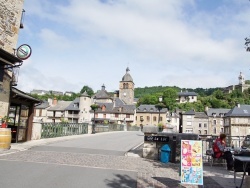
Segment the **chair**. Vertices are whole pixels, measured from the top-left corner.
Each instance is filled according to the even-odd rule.
[[[214,153],[212,149],[206,151],[206,155],[208,155],[208,161],[211,167],[215,164],[223,165],[223,166],[227,164],[225,159],[221,157],[220,158],[216,158],[214,155]]]

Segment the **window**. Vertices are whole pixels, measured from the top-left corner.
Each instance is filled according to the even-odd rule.
[[[200,124],[199,122],[199,128],[203,127],[202,126],[201,122]]]
[[[156,116],[154,116],[153,119],[153,121],[156,121]]]
[[[207,123],[204,123],[204,128],[207,128]]]
[[[221,133],[225,132],[224,131],[222,127],[221,129]]]
[[[103,118],[106,118],[106,114],[103,114]]]
[[[204,130],[204,134],[207,135],[207,130]]]
[[[130,118],[130,114],[126,114],[126,118]]]
[[[150,121],[150,116],[147,116],[147,121]]]
[[[193,122],[189,121],[188,120],[187,125],[191,126],[193,124],[191,123]]]
[[[162,121],[162,117],[160,117],[160,121]]]
[[[186,133],[193,133],[193,129],[186,129]]]
[[[190,119],[191,117],[191,115],[189,115],[188,114],[187,119]]]
[[[115,114],[115,117],[118,118],[119,116],[119,114]]]
[[[213,133],[216,134],[216,128],[214,126]]]
[[[220,124],[222,127],[223,123],[223,120],[220,120]]]
[[[216,125],[216,120],[213,120],[213,125]]]
[[[201,134],[201,130],[199,130],[198,133]]]
[[[235,132],[238,133],[239,132],[239,128],[235,128]]]

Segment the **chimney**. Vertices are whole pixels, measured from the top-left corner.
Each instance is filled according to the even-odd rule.
[[[205,112],[208,112],[209,109],[208,106],[205,106]]]
[[[53,100],[53,106],[57,105],[57,101],[56,96]]]
[[[237,107],[240,108],[240,103],[237,103]]]

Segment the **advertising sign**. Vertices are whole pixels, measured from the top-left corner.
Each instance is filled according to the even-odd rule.
[[[202,151],[202,141],[194,140],[181,140],[181,184],[186,184],[203,185],[203,170]]]
[[[19,59],[24,60],[28,59],[31,55],[32,51],[30,46],[26,44],[24,44],[19,47],[18,48],[16,54]]]

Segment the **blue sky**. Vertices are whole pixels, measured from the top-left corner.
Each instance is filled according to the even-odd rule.
[[[136,87],[165,86],[176,86],[184,88],[198,88],[225,87],[238,83],[238,75],[242,71],[246,79],[250,80],[250,54],[244,48],[245,37],[250,37],[250,2],[245,0],[121,0],[42,0],[25,1],[24,7],[25,11],[24,28],[19,32],[18,45],[29,44],[33,50],[30,58],[25,60],[19,71],[18,88],[26,92],[36,89],[79,92],[84,85],[88,85],[95,91],[99,90],[104,83],[106,90],[111,92],[119,89],[119,84],[128,65]]]

